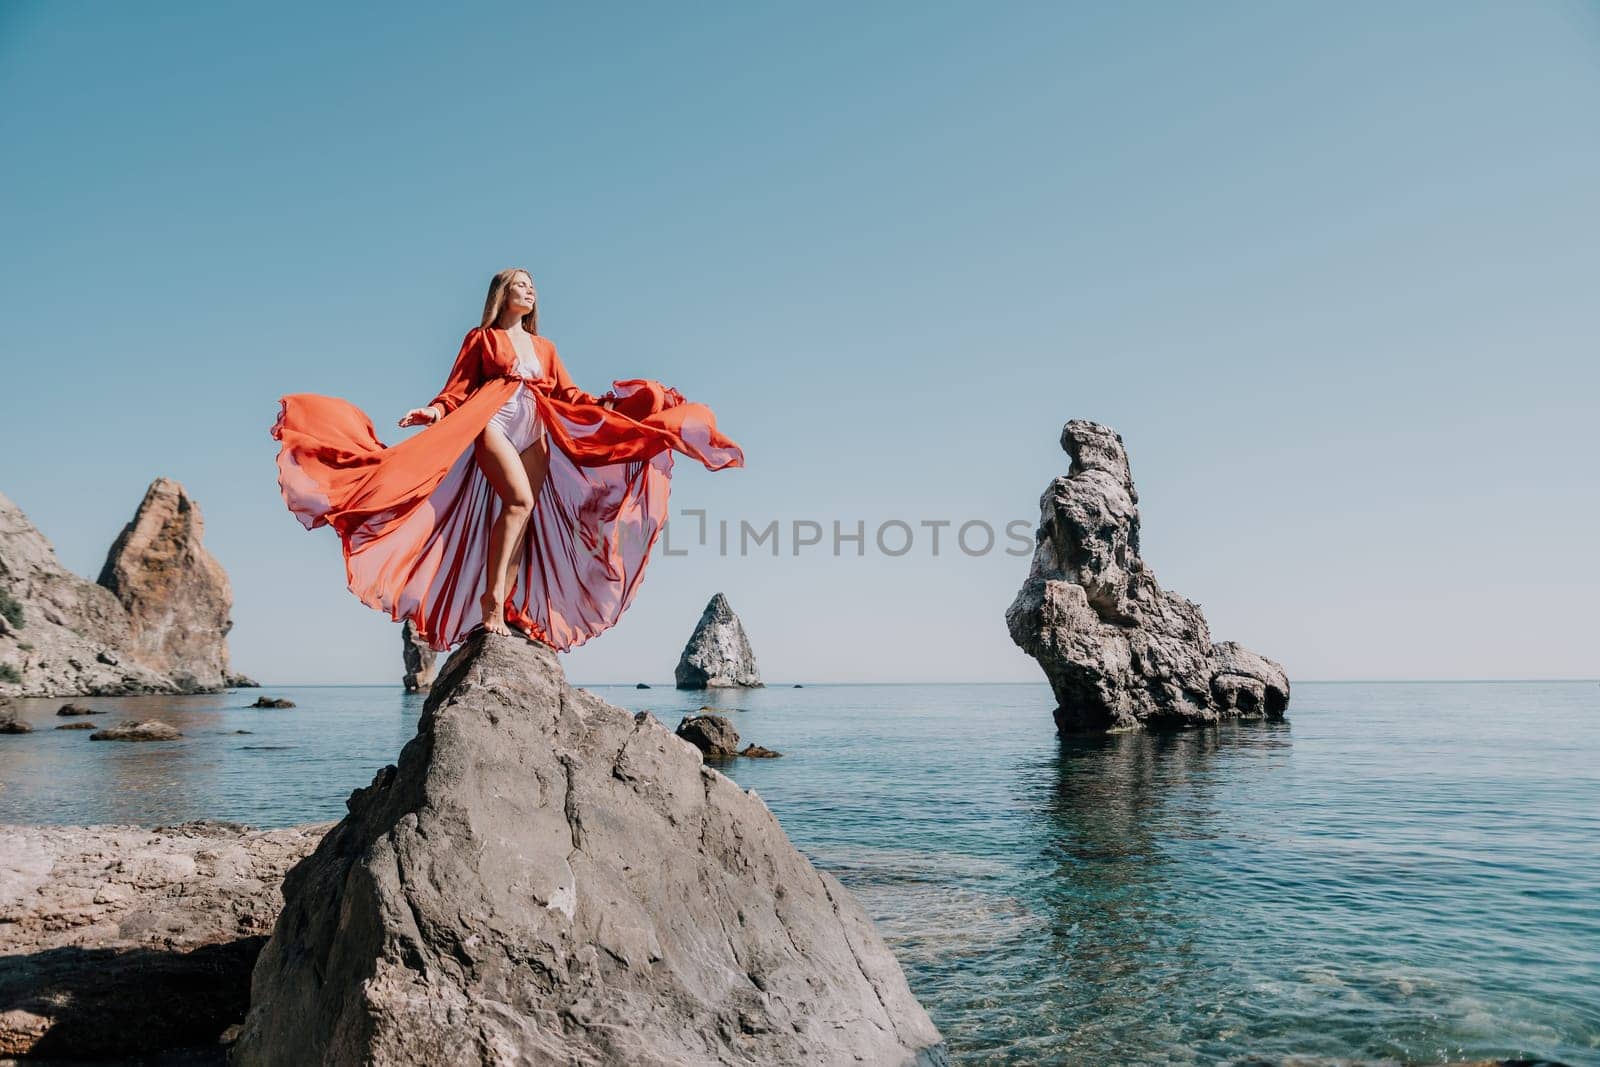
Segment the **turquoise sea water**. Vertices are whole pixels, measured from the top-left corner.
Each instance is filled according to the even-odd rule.
[[[1247,1059],[1446,1061],[1504,1055],[1600,1065],[1600,683],[1304,683],[1295,687],[1289,723],[1063,742],[1053,732],[1048,688],[1040,685],[818,685],[710,695],[618,686],[587,687],[629,710],[649,709],[669,725],[704,702],[726,706],[743,737],[785,752],[782,760],[734,762],[727,773],[761,793],[800,849],[842,878],[879,924],[960,1064],[1211,1064]],[[270,826],[341,817],[348,792],[366,784],[413,733],[422,700],[382,688],[267,688],[300,704],[291,711],[246,710],[256,691],[210,697],[85,700],[110,712],[164,718],[188,735],[179,743],[90,743],[86,731],[55,731],[58,700],[20,702],[36,733],[0,737],[0,822],[156,824],[206,816]]]

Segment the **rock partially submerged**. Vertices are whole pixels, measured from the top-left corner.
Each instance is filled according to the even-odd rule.
[[[712,760],[726,760],[737,756],[751,758],[775,758],[782,754],[752,743],[739,750],[739,735],[729,719],[720,714],[711,713],[711,708],[701,708],[702,714],[686,716],[681,720],[674,733],[700,750],[704,758]]]
[[[404,666],[403,685],[406,691],[412,693],[428,691],[435,677],[436,651],[424,640],[418,636],[412,622],[409,618],[403,623],[401,633],[403,662]]]
[[[124,741],[135,742],[176,740],[182,738],[182,733],[169,724],[155,720],[133,722],[125,722],[101,729],[90,735],[91,741]]]
[[[567,685],[553,651],[521,640],[479,633],[447,661],[399,761],[349,798],[350,813],[284,881],[286,905],[255,968],[250,1015],[233,1053],[236,1064],[366,1063],[683,1064],[945,1063],[940,1036],[907,987],[899,966],[848,891],[795,850],[762,800],[701,763],[701,755],[646,713],[635,716]]]
[[[262,696],[247,707],[254,709],[284,709],[293,708],[297,706],[294,702],[285,698],[277,698]]]
[[[1064,732],[1204,724],[1230,717],[1281,719],[1289,702],[1290,686],[1283,667],[1232,642],[1213,644],[1199,605],[1161,588],[1140,556],[1138,499],[1122,439],[1110,428],[1085,420],[1072,420],[1063,429],[1061,443],[1071,458],[1069,473],[1056,479],[1041,497],[1041,517],[1029,576],[1005,615],[1013,641],[1041,664],[1055,694],[1057,727]]]
[[[105,712],[87,706],[75,703],[68,703],[59,707],[55,715],[65,717],[101,715]]]
[[[695,746],[704,756],[712,758],[730,758],[737,754],[739,735],[727,717],[715,714],[701,714],[682,718],[675,731],[676,736]]]
[[[200,543],[202,528],[197,507],[176,482],[158,478],[150,487],[133,520],[112,547],[101,576],[106,585],[92,583],[64,569],[49,542],[14,503],[0,494],[0,691],[30,696],[208,692],[254,682],[228,669],[226,639],[232,602],[226,576]]]
[[[752,650],[742,625],[723,594],[719,592],[708,603],[681,655],[675,671],[676,687],[680,689],[703,689],[713,687],[762,687]]]
[[[55,1060],[133,1056],[174,1048],[214,1047],[225,1030],[241,1021],[247,1008],[250,970],[281,905],[280,883],[287,868],[314,848],[330,824],[266,831],[224,823],[190,823],[152,830],[125,826],[0,826],[0,994],[0,1056],[43,1056]]]

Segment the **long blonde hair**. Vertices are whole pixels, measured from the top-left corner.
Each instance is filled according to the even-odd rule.
[[[486,299],[481,326],[489,327],[498,322],[504,302],[505,292],[514,277],[518,274],[526,275],[532,284],[531,273],[522,268],[508,268],[497,273],[491,281]],[[538,315],[537,298],[533,307],[520,321],[529,334],[537,334],[537,321]]]

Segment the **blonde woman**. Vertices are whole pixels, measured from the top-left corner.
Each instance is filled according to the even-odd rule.
[[[528,271],[512,267],[493,276],[480,325],[467,333],[441,392],[428,405],[408,411],[398,425],[425,429],[392,447],[382,444],[365,414],[345,400],[312,394],[285,395],[272,434],[279,442],[279,485],[286,504],[307,529],[330,524],[342,538],[348,587],[366,604],[414,625],[436,650],[445,650],[478,628],[504,635],[511,630],[564,651],[613,626],[631,602],[667,513],[674,450],[698,460],[709,470],[744,466],[742,449],[718,431],[712,410],[651,379],[618,380],[599,398],[576,387],[551,341],[538,333],[537,290]]]

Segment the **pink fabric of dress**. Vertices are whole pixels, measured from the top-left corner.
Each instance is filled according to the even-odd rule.
[[[330,524],[342,538],[348,586],[363,602],[397,620],[409,618],[431,647],[445,651],[482,623],[480,596],[485,592],[489,531],[502,505],[474,458],[473,441],[519,390],[528,390],[551,442],[549,468],[519,552],[510,603],[554,649],[569,650],[616,624],[636,594],[654,544],[667,517],[674,450],[690,456],[710,470],[744,466],[741,448],[718,431],[712,410],[651,379],[614,381],[615,410],[600,407],[599,399],[575,387],[548,338],[536,337],[541,375],[521,378],[515,348],[503,330],[480,328],[468,332],[444,392],[433,401],[447,412],[439,421],[393,446],[383,444],[363,411],[344,400],[309,393],[284,396],[271,434],[279,441],[279,485],[286,504],[308,530]]]

